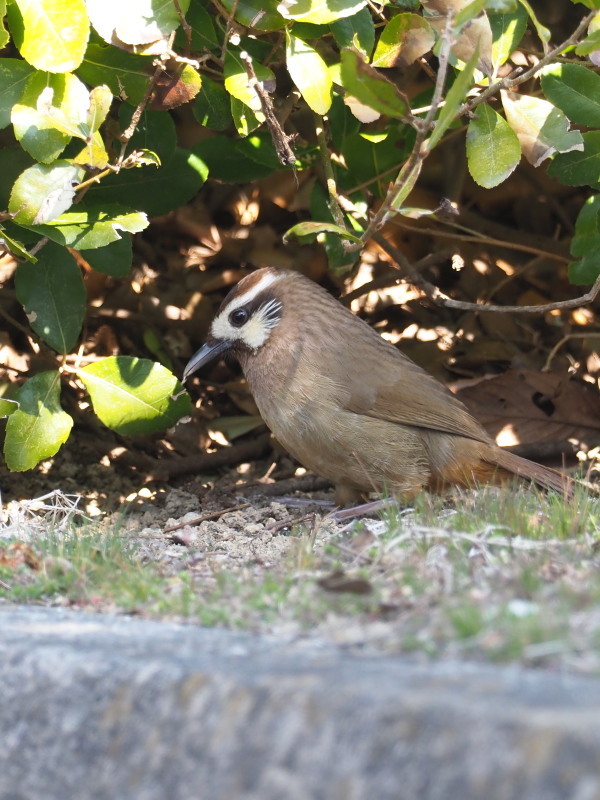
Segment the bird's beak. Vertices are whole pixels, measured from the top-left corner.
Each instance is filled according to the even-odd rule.
[[[185,383],[189,377],[201,367],[214,359],[226,351],[231,347],[231,343],[225,340],[212,339],[206,342],[203,347],[198,350],[191,358],[188,362],[183,373],[183,382]]]

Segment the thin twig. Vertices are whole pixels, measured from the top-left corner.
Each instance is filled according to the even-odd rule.
[[[285,166],[293,166],[296,162],[296,157],[290,145],[292,138],[285,133],[275,113],[272,100],[269,94],[258,79],[254,69],[251,56],[246,51],[242,51],[240,55],[245,67],[248,78],[248,84],[258,97],[268,130],[271,136],[279,161]]]
[[[348,246],[349,251],[360,249],[386,222],[391,211],[398,201],[401,194],[414,184],[421,170],[423,162],[429,153],[426,138],[433,124],[441,99],[447,76],[448,61],[452,44],[452,28],[454,15],[451,11],[447,16],[445,29],[441,39],[442,43],[438,57],[439,65],[430,109],[423,120],[415,118],[411,121],[417,132],[414,145],[408,158],[400,170],[396,179],[388,191],[381,206],[371,219],[359,243]]]
[[[541,371],[545,373],[549,371],[554,358],[561,347],[569,341],[573,339],[583,339],[591,337],[600,337],[600,332],[588,332],[584,333],[570,333],[561,338],[555,346],[551,350]]]
[[[186,37],[186,46],[185,53],[186,59],[190,57],[192,41],[192,29],[187,21],[183,12],[181,8],[179,0],[173,0],[176,10],[180,19],[181,25]]]
[[[551,311],[578,308],[594,301],[600,292],[600,275],[596,280],[591,289],[586,293],[578,297],[567,300],[537,305],[507,306],[501,306],[490,304],[483,304],[457,300],[451,298],[420,275],[400,250],[393,245],[381,234],[377,233],[372,237],[382,249],[400,265],[408,278],[417,288],[421,289],[428,298],[441,306],[460,310],[501,313],[543,313]]]
[[[576,29],[566,40],[549,52],[533,66],[524,73],[521,68],[514,71],[504,78],[491,85],[475,98],[463,104],[456,114],[455,119],[469,113],[478,105],[503,90],[522,84],[538,73],[566,48],[577,43],[582,34],[586,32],[587,27],[598,11],[592,11],[584,17]]]
[[[347,230],[345,218],[339,202],[335,177],[332,165],[322,116],[314,113],[315,127],[318,145],[324,172],[327,189],[329,196],[329,206],[335,222],[339,226],[345,230]]]
[[[202,522],[219,518],[227,513],[233,512],[245,509],[252,505],[249,503],[244,503],[238,505],[211,512],[207,512],[201,515],[169,527],[164,529],[163,528],[163,533],[171,533],[186,527],[196,526]]]
[[[149,81],[143,97],[133,113],[130,124],[124,132],[120,135],[119,139],[122,145],[117,164],[118,167],[123,161],[127,145],[135,132],[157,81],[161,73],[165,71],[165,65],[163,61],[159,59],[154,72]],[[174,30],[169,37],[166,53],[170,54],[176,32]]]

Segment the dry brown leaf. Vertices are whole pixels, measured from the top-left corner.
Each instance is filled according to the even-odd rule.
[[[501,375],[486,379],[458,391],[457,395],[492,436],[501,444],[509,444],[574,440],[583,442],[596,441],[600,438],[600,394],[589,385],[559,374],[513,369]]]

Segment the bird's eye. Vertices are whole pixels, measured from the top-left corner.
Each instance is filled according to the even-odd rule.
[[[247,310],[243,308],[239,308],[232,311],[229,316],[229,320],[232,326],[238,328],[243,326],[247,322],[249,315]]]

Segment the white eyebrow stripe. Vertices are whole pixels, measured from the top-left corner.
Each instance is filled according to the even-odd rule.
[[[233,299],[227,306],[226,310],[228,314],[232,311],[241,306],[251,303],[254,298],[268,287],[283,277],[282,275],[274,273],[267,273],[261,277],[259,281],[250,288]]]

